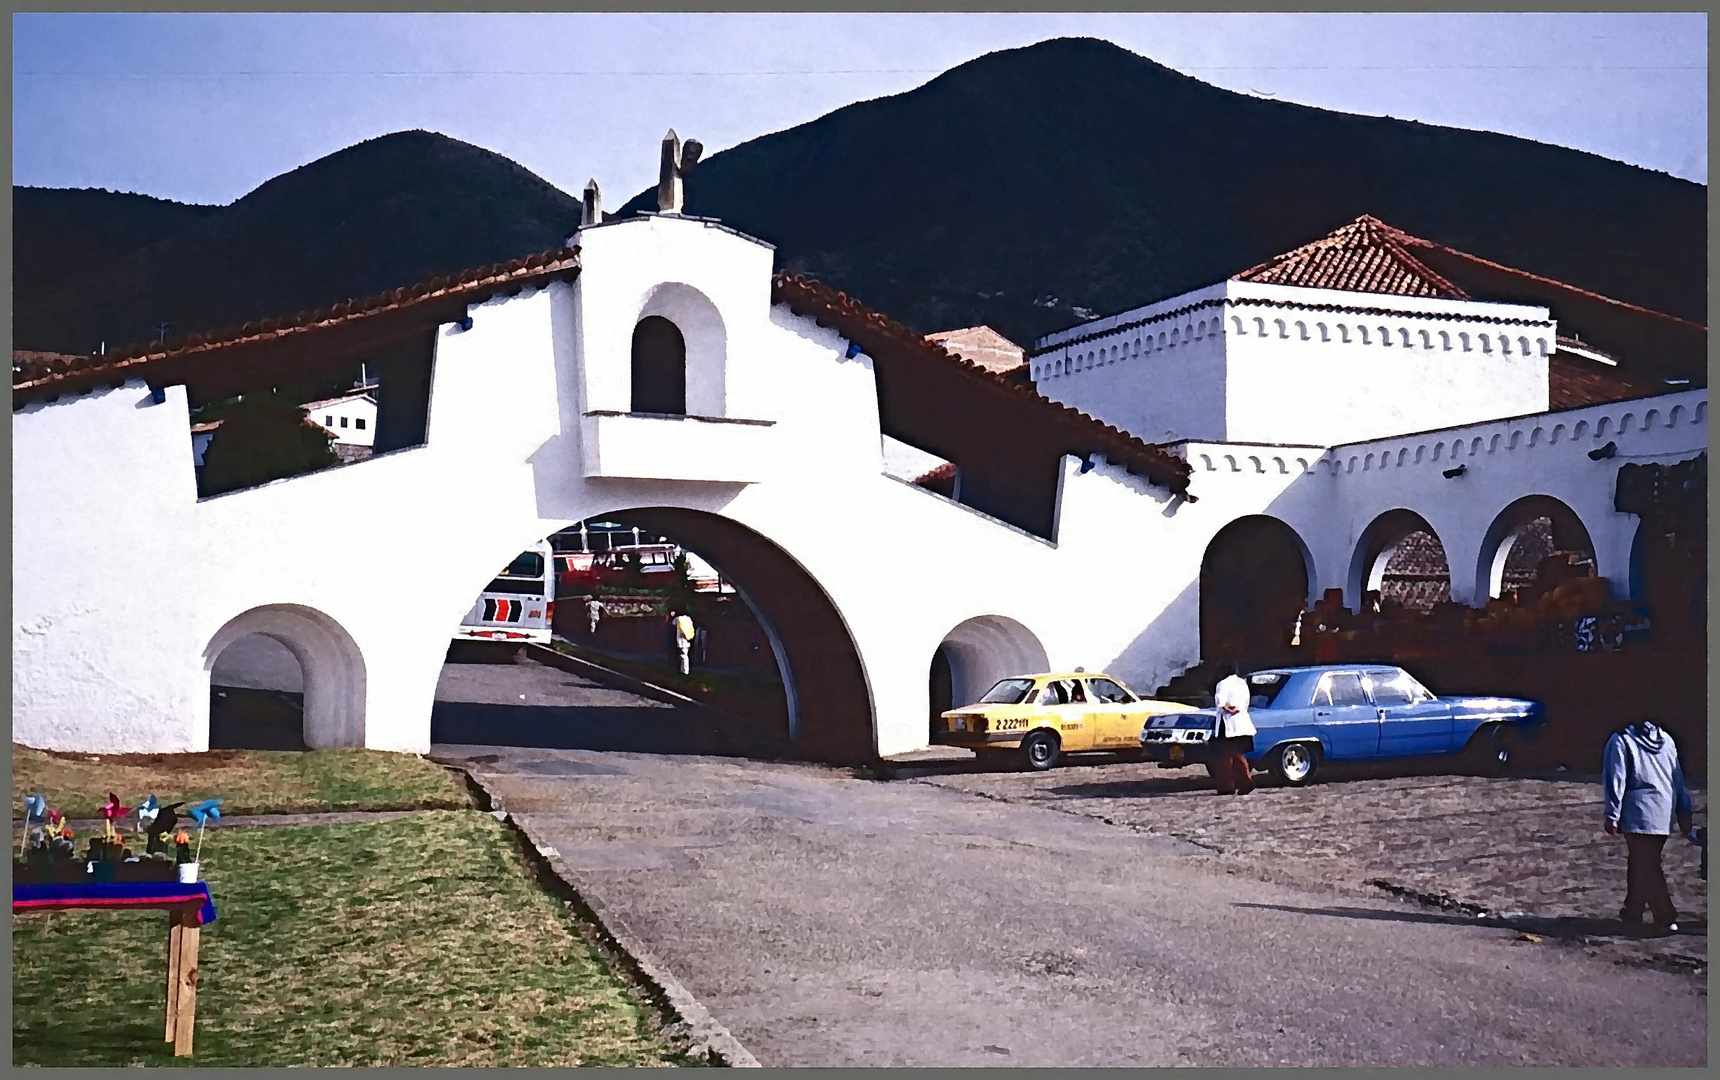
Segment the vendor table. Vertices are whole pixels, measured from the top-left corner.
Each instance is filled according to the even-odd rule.
[[[15,884],[13,888],[13,912],[94,908],[165,908],[169,913],[169,931],[164,1040],[173,1044],[176,1057],[192,1054],[200,928],[217,917],[207,883],[137,882],[133,883]]]

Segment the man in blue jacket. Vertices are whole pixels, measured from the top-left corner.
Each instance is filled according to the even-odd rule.
[[[1694,841],[1691,795],[1686,787],[1673,738],[1646,718],[1612,734],[1603,757],[1604,829],[1608,835],[1624,834],[1627,845],[1627,893],[1619,918],[1628,925],[1640,925],[1645,906],[1651,910],[1660,932],[1677,932],[1676,916],[1662,867],[1662,852],[1676,818],[1678,832]]]

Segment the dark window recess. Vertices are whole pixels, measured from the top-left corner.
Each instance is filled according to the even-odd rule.
[[[631,361],[631,412],[686,415],[686,355],[685,342],[679,329],[667,319],[649,315],[636,325],[632,340]]]
[[[339,418],[339,427],[344,428],[348,427],[348,418],[343,416]]]
[[[356,429],[363,430],[366,428],[366,420],[363,418],[354,418],[354,426]]]
[[[541,554],[534,552],[524,552],[514,559],[501,573],[506,576],[542,578],[544,573],[544,560]]]
[[[518,578],[498,578],[491,581],[481,592],[488,593],[498,593],[518,595],[543,595],[546,590],[544,581],[540,579],[536,581]]]

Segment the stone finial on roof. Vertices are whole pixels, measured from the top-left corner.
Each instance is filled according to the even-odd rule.
[[[602,218],[600,190],[597,181],[593,178],[588,180],[583,193],[582,218],[581,223],[582,227],[601,223]]]
[[[683,144],[674,130],[670,128],[662,143],[659,186],[657,198],[659,213],[681,214],[684,200],[683,179],[697,163],[702,153],[702,145],[696,140],[689,139]]]

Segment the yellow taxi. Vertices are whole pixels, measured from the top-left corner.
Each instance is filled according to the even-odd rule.
[[[974,704],[942,713],[933,728],[932,743],[973,749],[982,759],[1016,755],[1029,770],[1042,771],[1054,767],[1063,753],[1110,752],[1139,757],[1141,732],[1150,717],[1197,710],[1191,705],[1139,698],[1118,680],[1107,675],[1078,670],[1070,673],[1042,673],[1002,679]]]

